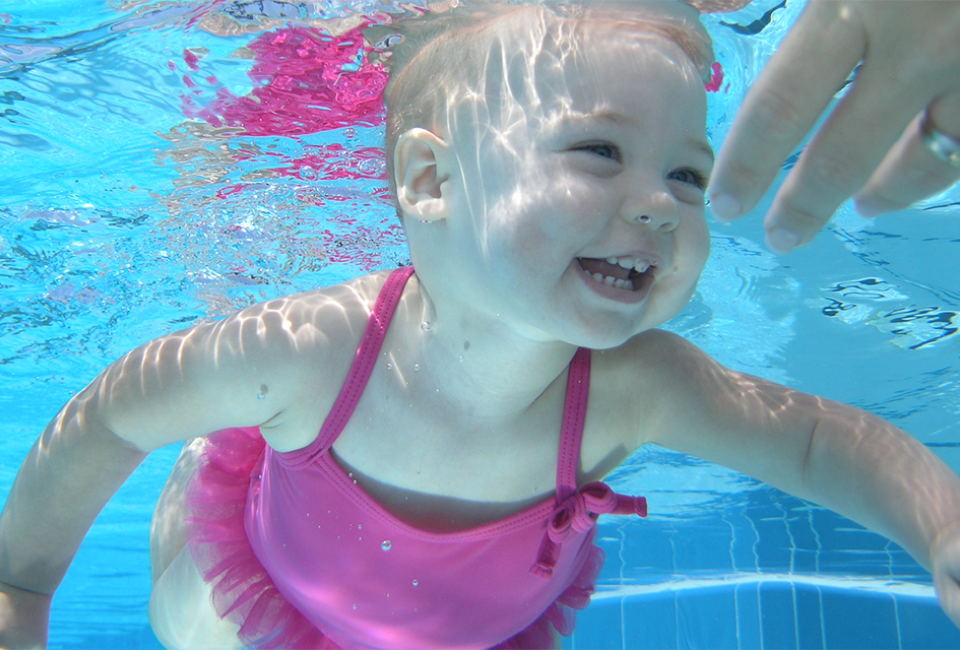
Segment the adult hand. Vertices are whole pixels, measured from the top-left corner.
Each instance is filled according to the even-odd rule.
[[[0,649],[35,649],[46,648],[52,596],[23,590],[0,582]]]
[[[765,219],[768,247],[781,254],[810,241],[844,200],[855,194],[857,210],[866,217],[896,210],[950,186],[960,178],[960,0],[811,0],[747,95],[719,155],[709,191],[712,213],[725,222],[752,211],[769,187],[787,156],[807,135],[856,66],[862,63],[850,88],[814,136],[781,186]],[[936,129],[929,138],[924,134],[923,125]]]

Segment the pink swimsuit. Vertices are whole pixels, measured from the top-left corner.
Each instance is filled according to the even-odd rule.
[[[588,605],[604,556],[592,543],[598,513],[646,514],[645,499],[617,495],[601,481],[577,487],[579,451],[589,389],[590,352],[581,348],[570,364],[557,475],[557,495],[504,519],[463,531],[437,532],[417,528],[397,519],[358,485],[328,452],[354,411],[377,360],[386,330],[412,269],[398,269],[388,278],[379,296],[346,381],[316,440],[306,448],[282,454],[266,446],[257,427],[222,431],[211,435],[200,467],[187,492],[187,543],[205,580],[212,585],[214,603],[220,615],[241,624],[240,640],[255,648],[535,648],[551,646],[550,623],[565,635],[573,631],[575,611]]]

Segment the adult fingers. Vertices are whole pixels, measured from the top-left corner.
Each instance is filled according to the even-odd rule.
[[[907,2],[854,2],[850,11],[869,38],[869,51],[852,86],[805,149],[778,192],[765,221],[768,246],[781,254],[810,240],[845,199],[861,190],[886,157],[892,161],[909,157],[921,172],[929,172],[921,187],[908,190],[910,179],[899,179],[896,193],[914,199],[929,194],[932,187],[938,189],[951,182],[951,171],[930,172],[935,159],[920,163],[918,142],[910,145],[911,121],[929,105],[945,123],[941,128],[951,128],[958,118],[949,112],[960,84],[960,3],[929,1]],[[890,162],[880,174],[902,171],[909,162]]]
[[[718,156],[709,191],[713,215],[722,220],[730,220],[750,211],[762,197],[775,178],[783,162],[808,133],[865,53],[867,38],[844,2],[811,2],[790,31],[756,81],[744,101]]]
[[[865,186],[854,198],[858,212],[864,216],[875,216],[882,213],[902,209],[919,200],[949,187],[960,179],[960,163],[953,163],[930,151],[926,142],[930,131],[924,129],[924,119],[928,120],[928,125],[960,145],[960,90],[941,97],[931,104],[927,111],[916,116],[902,137],[886,156]]]
[[[928,98],[892,78],[882,67],[866,63],[861,68],[856,81],[805,148],[798,161],[782,184],[765,219],[768,246],[776,252],[784,253],[811,240],[846,199],[862,188],[870,176],[901,136],[913,117],[923,108]]]

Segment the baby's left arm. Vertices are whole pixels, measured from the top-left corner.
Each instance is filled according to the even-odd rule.
[[[960,627],[960,478],[922,444],[895,426],[863,410],[807,394],[723,367],[690,343],[664,332],[649,332],[644,346],[643,363],[648,370],[655,370],[659,396],[644,422],[638,443],[651,442],[736,469],[797,496],[828,507],[896,541],[932,573],[942,607]]]

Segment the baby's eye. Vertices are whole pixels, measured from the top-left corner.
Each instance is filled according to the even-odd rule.
[[[693,169],[687,168],[683,168],[674,171],[670,173],[669,178],[687,184],[692,185],[702,190],[706,189],[707,183],[707,179],[705,175]]]
[[[575,151],[582,151],[596,155],[600,157],[605,158],[619,162],[621,161],[621,153],[619,148],[615,145],[607,143],[587,143],[589,144],[578,145],[572,148]]]

